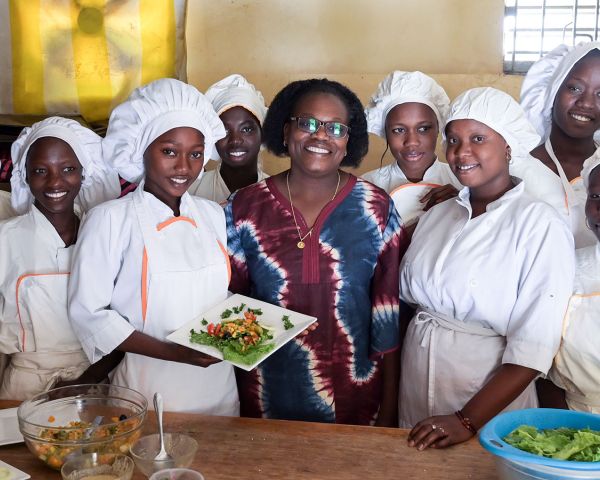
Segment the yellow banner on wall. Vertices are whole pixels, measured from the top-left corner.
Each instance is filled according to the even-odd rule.
[[[168,77],[186,80],[185,26],[186,0],[11,0],[0,2],[0,114],[39,115],[59,114],[68,115],[80,115],[90,122],[106,121],[113,107],[124,100],[134,88],[159,78]]]

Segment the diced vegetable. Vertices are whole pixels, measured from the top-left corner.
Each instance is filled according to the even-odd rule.
[[[243,314],[243,318],[229,318],[234,313],[240,315],[246,305],[242,303],[239,307],[235,307],[231,310],[225,310],[221,315],[222,320],[219,324],[208,323],[206,331],[196,332],[193,328],[190,332],[190,342],[213,346],[221,351],[225,359],[251,365],[256,362],[260,357],[274,348],[274,344],[270,341],[273,337],[269,330],[258,323],[257,316],[262,314],[261,309],[254,309],[248,308]]]

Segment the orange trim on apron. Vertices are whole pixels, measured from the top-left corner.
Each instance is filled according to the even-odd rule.
[[[227,266],[228,275],[228,279],[229,283],[231,281],[232,271],[230,262],[228,254],[226,249],[223,245],[218,239],[217,242],[225,258]]]
[[[34,274],[25,274],[18,277],[16,284],[16,292],[15,290],[16,300],[17,312],[21,329],[22,339],[22,351],[25,352],[25,330],[22,321],[20,312],[19,301],[19,288],[21,283],[24,279],[29,277],[44,276],[66,275],[70,275],[70,272],[54,272],[56,273]]]
[[[389,194],[390,197],[396,192],[403,189],[408,187],[423,186],[428,186],[434,188],[440,187],[442,185],[431,183],[414,183],[410,182],[412,183],[407,183],[399,186],[397,187],[391,192]]]
[[[196,222],[191,218],[183,216],[179,216],[181,217],[175,217],[171,218],[168,220],[157,225],[157,230],[160,231],[170,225],[178,221],[185,221],[191,224],[195,227],[197,227]]]
[[[145,323],[147,308],[147,297],[148,293],[147,288],[147,266],[148,260],[146,248],[144,247],[143,253],[142,264],[141,287],[142,314],[142,318],[144,323]]]

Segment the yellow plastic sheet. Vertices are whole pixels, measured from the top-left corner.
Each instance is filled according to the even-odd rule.
[[[99,122],[107,119],[113,107],[125,99],[133,89],[158,78],[169,77],[185,80],[185,26],[186,0],[10,0],[0,3],[0,114],[31,115],[81,115],[87,122]]]

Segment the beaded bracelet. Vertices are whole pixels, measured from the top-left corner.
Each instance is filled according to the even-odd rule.
[[[468,430],[474,435],[478,434],[477,433],[477,430],[469,418],[464,416],[460,410],[459,410],[455,412],[455,414],[461,422],[464,427]]]

